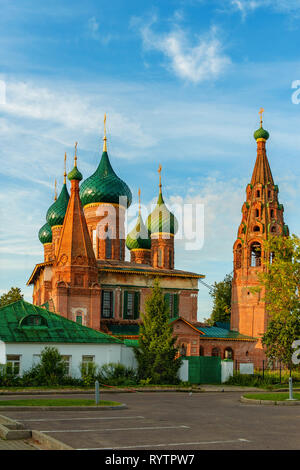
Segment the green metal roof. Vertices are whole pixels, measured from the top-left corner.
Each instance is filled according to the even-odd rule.
[[[52,204],[48,210],[46,215],[46,219],[50,226],[52,227],[58,225],[63,225],[63,223],[67,208],[69,200],[69,195],[66,184],[64,183],[60,194],[56,201]]]
[[[93,175],[92,175],[83,182],[80,187],[80,196],[83,207],[91,203],[99,203],[103,202],[121,204],[120,197],[126,197],[124,204],[128,207],[130,206],[132,199],[132,194],[127,184],[118,177],[114,171],[109,160],[108,153],[104,151],[98,167]]]
[[[136,249],[151,249],[151,241],[149,232],[146,227],[140,214],[139,215],[137,221],[137,222],[134,228],[127,236],[126,241],[126,245],[129,250]]]
[[[257,141],[258,138],[264,138],[266,141],[269,137],[269,135],[268,131],[267,131],[261,127],[254,132],[254,137]]]
[[[157,233],[166,233],[175,234],[178,229],[178,223],[176,218],[173,213],[170,212],[164,202],[163,197],[160,191],[158,199],[157,204],[152,213],[147,217],[146,225],[148,229],[152,234]]]
[[[40,242],[43,244],[52,242],[52,231],[50,226],[47,221],[41,228],[38,235]]]
[[[137,347],[139,346],[139,342],[138,340],[130,339],[125,339],[124,342],[125,345],[131,347]]]
[[[223,329],[230,330],[230,322],[217,322],[216,321],[215,326]]]
[[[121,344],[124,342],[106,334],[81,325],[49,311],[44,308],[33,305],[23,300],[21,300],[0,308],[0,340],[11,343],[18,342],[39,342],[74,343],[117,343]],[[25,324],[24,318],[28,316],[42,317],[46,320],[47,326],[20,326]]]
[[[236,331],[226,329],[218,327],[213,326],[211,327],[197,327],[197,329],[203,333],[204,333],[204,337],[211,338],[216,338],[223,339],[221,338],[234,339],[249,339],[254,340],[255,338],[248,336],[243,335]]]
[[[76,180],[81,181],[83,178],[82,174],[80,172],[77,167],[78,166],[74,166],[74,167],[68,174],[68,178],[71,182],[71,180]]]

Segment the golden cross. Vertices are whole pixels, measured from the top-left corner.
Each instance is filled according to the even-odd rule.
[[[260,127],[262,127],[262,121],[263,123],[262,116],[262,115],[264,111],[263,107],[262,109],[261,107],[259,112],[260,118]]]
[[[75,148],[74,163],[75,168],[77,165],[77,148],[78,142],[75,142]]]
[[[54,199],[56,202],[57,198],[57,182],[55,178],[55,194]]]
[[[160,193],[161,191],[161,185],[162,187],[161,182],[161,173],[162,167],[160,163],[158,171],[159,175],[159,183]]]
[[[141,192],[140,187],[138,191],[139,203],[139,215],[141,211],[141,201],[140,200]]]
[[[66,184],[66,174],[67,176],[66,169],[66,160],[67,156],[65,151],[64,162],[64,184]]]
[[[107,142],[106,133],[106,112],[104,115],[104,133],[103,142],[104,140],[103,147],[103,152],[107,152],[107,145],[106,140]]]

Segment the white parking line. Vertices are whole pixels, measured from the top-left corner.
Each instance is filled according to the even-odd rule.
[[[84,420],[111,420],[120,419],[118,420],[125,419],[146,419],[142,416],[131,416],[127,417],[121,416],[123,417],[119,417],[113,416],[115,417],[96,417],[66,418],[52,418],[46,419],[48,418],[42,419],[18,419],[18,421],[27,422],[34,422],[63,421]]]
[[[142,427],[120,428],[112,428],[100,429],[72,430],[43,430],[40,432],[51,433],[61,433],[82,432],[99,432],[118,431],[139,430],[152,430],[173,429],[181,429],[185,428],[186,429],[191,428],[188,426],[182,425],[180,426],[173,426],[157,427],[159,426],[151,427]]]
[[[170,447],[174,446],[191,445],[198,445],[221,444],[232,443],[243,442],[248,442],[246,443],[252,442],[246,439],[241,438],[241,439],[230,440],[224,441],[213,441],[191,442],[174,443],[162,444],[153,444],[149,445],[149,443],[141,445],[129,446],[116,447],[94,448],[79,448],[75,450],[115,450],[128,449],[143,448],[162,447]]]

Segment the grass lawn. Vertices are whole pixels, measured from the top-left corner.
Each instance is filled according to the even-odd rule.
[[[0,400],[0,407],[3,406],[95,406],[95,400],[89,399],[62,399],[28,399],[12,400],[8,400],[4,401]],[[99,406],[116,406],[121,404],[119,402],[111,401],[106,401],[100,400]]]
[[[288,399],[289,397],[289,393],[285,392],[279,392],[275,393],[252,393],[244,394],[245,398],[261,400],[262,400],[283,401]],[[293,393],[293,398],[300,400],[300,393]]]

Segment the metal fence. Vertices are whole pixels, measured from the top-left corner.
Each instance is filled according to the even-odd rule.
[[[262,360],[257,364],[255,364],[254,369],[254,373],[257,373],[262,376],[263,379],[268,376],[273,375],[278,378],[279,383],[281,383],[283,376],[289,375],[293,377],[294,376],[299,376],[300,372],[300,365],[294,367],[290,370],[289,368],[279,361],[272,361],[265,359],[267,360]],[[234,360],[234,373],[238,373],[240,370],[240,364],[245,364],[245,361]]]

